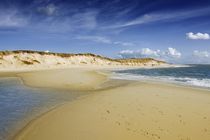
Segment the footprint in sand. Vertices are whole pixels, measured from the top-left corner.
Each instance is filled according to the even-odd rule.
[[[183,116],[179,114],[178,113],[178,117],[181,118]]]
[[[105,111],[109,114],[110,114],[110,111],[108,110]]]
[[[164,115],[163,111],[159,110],[158,112],[162,115]]]
[[[184,125],[186,124],[185,121],[181,120],[178,121]]]
[[[122,124],[120,122],[116,121],[116,124],[120,126]]]

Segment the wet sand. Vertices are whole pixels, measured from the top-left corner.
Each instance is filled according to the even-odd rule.
[[[205,140],[210,140],[210,91],[179,86],[156,83],[143,82],[119,80],[109,80],[106,74],[102,74],[92,69],[75,69],[57,70],[35,72],[19,73],[18,76],[20,76],[26,85],[38,87],[66,88],[70,90],[78,90],[87,91],[93,93],[82,97],[72,102],[67,103],[43,115],[32,121],[16,135],[15,140],[70,140],[114,140],[118,139],[123,140],[154,140],[158,139],[165,140],[196,140],[200,139]]]

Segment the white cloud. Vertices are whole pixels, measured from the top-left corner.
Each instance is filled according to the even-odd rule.
[[[127,47],[131,46],[135,46],[135,44],[131,42],[126,42],[118,41],[114,41],[105,37],[99,36],[77,36],[76,39],[85,40],[96,42],[101,43],[114,45],[118,45]]]
[[[188,39],[197,40],[206,40],[210,39],[210,38],[209,34],[205,33],[198,33],[188,32],[190,33],[186,33],[186,35]]]
[[[0,30],[4,30],[15,29],[18,27],[27,27],[27,31],[38,32],[62,33],[73,32],[82,33],[90,30],[99,29],[97,28],[96,28],[98,23],[97,20],[97,16],[99,12],[99,10],[95,9],[84,9],[80,10],[73,6],[70,8],[69,6],[63,5],[48,4],[43,6],[39,6],[44,4],[45,3],[50,3],[48,2],[39,2],[33,3],[33,5],[28,13],[25,9],[22,9],[18,7],[6,8],[0,8]],[[37,13],[39,13],[39,16],[37,16]]]
[[[3,9],[5,10],[0,10],[0,28],[15,28],[25,26],[28,22],[28,20],[24,17],[19,14],[17,10],[13,9],[6,9],[8,10]]]
[[[160,22],[177,21],[194,17],[199,17],[197,16],[208,14],[210,12],[209,7],[205,8],[193,10],[179,11],[178,11],[167,13],[169,12],[159,13],[148,13],[137,18],[129,21],[123,22],[107,27],[105,28],[119,28],[132,26],[136,25],[140,25],[148,23]]]
[[[121,52],[120,50],[119,56],[123,58],[136,58],[136,54],[138,54],[138,53],[132,50],[122,50]]]
[[[174,48],[168,48],[165,50],[153,50],[149,48],[143,48],[139,50],[122,50],[119,54],[120,57],[123,58],[148,58],[148,57],[157,59],[162,60],[169,62],[175,63],[198,64],[210,64],[210,52],[208,51],[203,51],[195,50],[190,54],[192,55],[188,55],[182,56],[182,55],[179,51]]]
[[[173,61],[173,60],[181,58],[181,53],[174,48],[168,48],[168,49],[164,51],[158,50],[153,50],[149,48],[143,48],[139,50],[122,50],[119,54],[120,57],[125,58],[141,58],[150,57],[158,59],[160,59],[168,61]]]
[[[161,54],[160,50],[155,50],[155,51],[148,48],[144,48],[141,50],[141,54],[147,56],[153,56],[157,57],[160,56],[160,52]]]
[[[154,21],[154,16],[145,14],[145,15],[142,16],[134,20],[130,21],[129,21],[126,23],[120,25],[116,25],[117,28],[118,27],[125,27],[135,25],[147,23],[153,21]],[[113,26],[110,27],[115,27],[115,25]]]
[[[126,42],[114,41],[116,42],[112,42],[114,43],[112,44],[119,45],[127,47],[131,46],[135,46],[135,44],[130,42]]]
[[[45,6],[41,7],[38,7],[37,10],[39,12],[46,15],[50,16],[54,15],[57,9],[57,7],[53,4],[48,4],[48,5],[44,7]]]
[[[51,51],[47,50],[43,52],[48,53]]]
[[[96,42],[108,44],[111,44],[112,43],[111,40],[108,39],[104,37],[98,36],[79,36],[75,38],[77,39],[86,40]]]
[[[193,54],[187,59],[188,63],[199,64],[210,64],[210,52],[206,51],[203,51],[195,50],[191,53]]]
[[[86,11],[81,13],[76,13],[72,16],[70,17],[68,21],[69,21],[70,24],[74,25],[75,28],[91,29],[93,29],[97,26],[97,22],[96,18],[97,18],[99,12],[95,10],[91,11],[90,9],[90,11]]]
[[[181,53],[174,48],[169,47],[165,52],[165,54],[169,56],[169,57],[180,58],[181,57]]]
[[[193,56],[196,57],[202,58],[206,58],[210,57],[210,53],[207,51],[202,51],[194,50],[193,52]]]
[[[160,51],[158,50],[152,50],[148,48],[143,48],[140,50],[122,50],[119,54],[121,57],[126,58],[134,58],[149,57],[159,57],[160,55]]]
[[[67,16],[63,16],[63,15],[62,11],[58,11],[56,12],[56,16],[49,16],[38,22],[33,28],[37,28],[37,30],[39,30],[56,33],[74,32],[78,31],[81,32],[85,32],[88,30],[94,30],[97,26],[97,21],[96,19],[98,12],[97,10],[86,10],[88,11],[80,12],[75,12],[71,15]]]

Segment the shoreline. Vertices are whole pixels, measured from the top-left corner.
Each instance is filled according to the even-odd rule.
[[[33,110],[30,114],[26,112],[26,113],[22,115],[24,116],[23,118],[19,118],[16,122],[10,123],[10,125],[8,125],[6,134],[1,136],[0,139],[3,140],[13,140],[16,134],[21,130],[26,127],[28,123],[30,123],[48,112],[57,108],[63,105],[68,102],[74,101],[75,100],[81,96],[86,96],[87,93],[71,91],[70,90],[54,89],[50,89],[46,88],[42,89],[43,88],[37,88],[25,85],[25,84],[20,77],[16,76],[8,77],[4,76],[6,77],[0,77],[3,81],[9,79],[13,79],[13,81],[17,81],[18,84],[20,88],[35,90],[37,90],[38,93],[35,94],[47,94],[42,97],[50,96],[49,97],[50,100],[46,101],[48,102],[39,102],[42,103],[42,106],[32,106],[27,109],[31,109],[30,108]],[[29,96],[31,96],[31,94],[29,91]],[[17,119],[13,117],[14,116],[11,116],[15,119]],[[64,98],[65,96],[65,99],[61,99]],[[22,107],[26,108],[23,106],[22,106]]]
[[[133,78],[124,78],[114,77],[111,79],[120,80],[129,80],[133,81],[149,83],[158,84],[169,85],[179,87],[184,87],[193,89],[197,90],[195,89],[199,90],[210,91],[210,88],[208,87],[199,86],[195,85],[185,84],[174,81],[169,81],[158,79],[147,78],[143,79],[135,78],[137,79]],[[116,74],[117,75],[114,71],[113,76]]]
[[[178,105],[179,101],[178,100],[174,101],[173,97],[181,100],[186,100],[185,102],[180,102],[180,104],[186,104],[187,98],[192,98],[193,102],[189,99],[189,103],[195,103],[194,97],[203,99],[197,101],[200,105],[202,100],[210,99],[210,92],[202,89],[194,88],[172,84],[156,83],[145,81],[115,80],[109,79],[109,74],[105,74],[105,80],[101,75],[105,71],[102,69],[97,69],[95,70],[90,68],[89,70],[98,72],[92,73],[84,73],[92,77],[98,76],[100,77],[95,83],[93,81],[97,79],[92,80],[86,77],[86,82],[92,81],[92,83],[96,88],[84,88],[82,91],[91,93],[70,102],[64,103],[64,104],[44,113],[31,121],[15,135],[12,139],[17,140],[53,139],[73,139],[77,137],[79,139],[91,138],[106,139],[114,139],[119,138],[124,140],[131,139],[160,139],[158,138],[164,139],[168,138],[172,139],[179,138],[168,134],[167,138],[163,133],[153,129],[153,125],[147,125],[140,121],[141,119],[150,124],[149,120],[145,120],[144,116],[139,116],[140,118],[133,116],[128,117],[127,120],[130,123],[140,122],[149,128],[151,127],[151,130],[145,130],[144,132],[142,126],[136,124],[135,130],[130,130],[134,128],[128,125],[127,124],[128,129],[124,128],[126,124],[121,123],[125,119],[115,115],[108,119],[107,116],[113,112],[105,109],[110,106],[108,102],[112,101],[113,106],[118,106],[119,110],[112,108],[119,113],[122,113],[126,116],[128,112],[127,108],[132,110],[132,114],[146,113],[147,117],[151,118],[153,114],[148,114],[147,112],[152,110],[152,107],[142,99],[148,100],[149,99],[159,102],[157,107],[163,110],[170,116],[167,120],[172,123],[178,119],[171,116],[173,113],[163,106],[165,102],[173,108],[174,106],[170,101]],[[145,108],[141,108],[145,111],[138,111],[131,109],[137,106],[131,104],[128,106],[134,106],[129,108],[122,103],[122,98],[124,102],[131,102],[137,105],[143,106],[146,104]],[[34,76],[40,79],[37,75],[40,75],[43,71],[31,72],[35,74],[22,74],[17,76],[27,77]],[[204,125],[206,131],[203,140],[210,138],[210,128]],[[163,113],[159,113],[156,119],[160,121],[165,128],[165,122],[161,121],[163,116],[158,116]],[[184,130],[182,138],[187,138],[189,133]],[[84,71],[79,71],[76,67],[77,71],[71,71],[70,73],[77,74]],[[56,73],[60,70],[51,70],[51,76]],[[54,131],[58,133],[59,137],[52,135]],[[135,99],[141,100],[143,103],[135,102]],[[72,130],[72,135],[69,135],[67,130]],[[177,97],[187,96],[186,99],[177,98]],[[71,127],[71,125],[77,123],[76,128]],[[210,102],[205,101],[205,105],[209,106]],[[101,137],[92,130],[96,131],[104,137]],[[116,135],[109,131],[109,128],[116,133]],[[153,92],[159,91],[157,97]],[[160,96],[165,96],[169,99],[160,98]],[[130,134],[130,131],[136,131],[133,135]],[[104,129],[96,125],[102,124]],[[137,128],[141,128],[143,130],[139,130],[138,135],[137,132]],[[24,83],[29,81],[33,79],[28,78]],[[91,116],[87,118],[80,117],[81,116]],[[80,89],[81,85],[79,85],[76,90]],[[187,110],[184,111],[188,112],[187,116],[191,113]],[[64,79],[67,73],[64,73],[63,77]],[[115,119],[115,123],[109,121]],[[195,135],[191,131],[189,135]],[[25,84],[28,86],[35,83]],[[51,126],[42,125],[46,123]],[[81,131],[86,131],[89,133],[79,132]],[[105,117],[105,120],[98,118]],[[163,99],[163,103],[158,101]],[[190,106],[188,109],[194,110]],[[182,110],[182,115],[186,113]],[[206,117],[208,121],[208,115],[203,116]],[[135,121],[130,121],[132,117]],[[205,109],[200,108],[206,113]],[[178,90],[180,92],[175,92],[174,90]],[[99,109],[98,111],[92,107]],[[198,130],[203,126],[199,126]],[[85,85],[90,87],[90,84]],[[95,118],[93,120],[88,118]],[[179,124],[176,129],[180,127]],[[198,135],[202,133],[195,133]],[[147,89],[143,90],[142,87]],[[54,83],[54,86],[58,83]],[[37,87],[36,83],[34,87]],[[139,95],[135,94],[139,92]],[[118,135],[122,133],[122,136]],[[131,95],[127,94],[130,92]],[[174,92],[173,94],[169,92]],[[174,129],[173,127],[169,129]],[[63,86],[59,85],[63,88]]]

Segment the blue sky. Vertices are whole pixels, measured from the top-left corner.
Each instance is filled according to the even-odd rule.
[[[36,50],[71,53],[84,53],[89,52],[115,58],[124,57],[122,58],[133,57],[151,57],[176,63],[210,63],[210,0],[133,0],[33,0],[0,0],[0,50],[18,50],[16,49]]]

